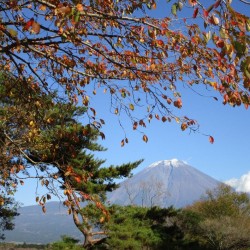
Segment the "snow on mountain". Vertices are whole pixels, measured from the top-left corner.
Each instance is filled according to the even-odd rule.
[[[156,162],[145,168],[140,172],[134,175],[132,178],[128,179],[121,183],[119,188],[111,193],[108,194],[108,202],[124,205],[133,204],[144,206],[152,206],[157,205],[163,207],[167,207],[171,205],[177,208],[183,207],[191,204],[202,197],[208,189],[213,189],[218,186],[220,182],[205,174],[182,161],[175,159],[170,160],[165,160]]]

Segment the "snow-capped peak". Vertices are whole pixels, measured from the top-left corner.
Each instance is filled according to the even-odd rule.
[[[170,160],[166,160],[158,161],[150,165],[148,168],[151,168],[159,166],[166,166],[179,167],[184,165],[186,164],[182,161],[177,159],[172,159]]]

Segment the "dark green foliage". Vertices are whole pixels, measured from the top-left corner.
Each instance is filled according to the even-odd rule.
[[[110,207],[111,219],[105,226],[108,234],[104,244],[100,247],[95,249],[110,249],[133,250],[146,249],[159,250],[190,249],[201,249],[196,241],[188,241],[185,237],[185,235],[178,223],[181,210],[177,210],[172,207],[166,208],[153,207],[151,208],[132,206],[128,206],[124,207],[115,205]]]
[[[0,239],[4,240],[4,231],[7,230],[12,230],[14,229],[14,225],[13,221],[14,217],[19,215],[17,212],[18,205],[14,200],[13,198],[8,197],[4,197],[0,195]]]
[[[62,240],[61,241],[55,242],[49,245],[48,248],[45,249],[50,250],[80,250],[85,249],[82,246],[78,245],[78,243],[79,241],[71,237],[67,236],[62,236]]]

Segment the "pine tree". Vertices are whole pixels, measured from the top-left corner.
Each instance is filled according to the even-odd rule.
[[[49,192],[37,198],[37,202],[41,205],[44,212],[46,211],[45,202],[51,198],[51,194],[57,195],[61,193],[55,188],[59,184],[67,199],[63,202],[69,209],[69,213],[72,213],[74,221],[77,227],[84,235],[84,245],[89,246],[98,242],[100,238],[96,239],[96,235],[105,235],[105,232],[93,232],[93,226],[95,222],[108,220],[109,214],[104,204],[105,200],[106,192],[114,190],[118,186],[114,180],[117,179],[130,176],[132,170],[140,164],[141,160],[131,163],[123,164],[119,166],[102,167],[106,160],[95,159],[94,152],[107,150],[98,143],[98,139],[104,136],[99,129],[98,124],[84,126],[80,121],[86,114],[86,108],[77,106],[66,98],[60,99],[56,92],[52,94],[48,94],[44,92],[36,85],[31,85],[28,92],[24,87],[22,96],[20,93],[24,82],[9,75],[4,75],[4,81],[0,90],[0,109],[1,121],[0,125],[2,150],[0,154],[2,167],[0,171],[2,183],[1,185],[9,183],[14,190],[18,183],[23,184],[26,178],[37,178],[43,186],[47,187]],[[88,202],[98,210],[94,212],[97,217],[89,216],[90,211],[83,208],[81,202]]]

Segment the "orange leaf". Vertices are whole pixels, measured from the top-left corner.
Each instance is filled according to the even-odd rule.
[[[34,21],[32,24],[32,32],[36,34],[39,34],[40,32],[40,24]]]
[[[214,142],[214,138],[211,136],[209,136],[209,141],[212,145]]]
[[[76,182],[79,183],[82,181],[81,177],[77,176],[75,177],[74,177]]]
[[[194,7],[196,4],[197,6],[197,1],[195,0],[190,0],[188,1],[191,6]]]
[[[147,143],[148,141],[148,137],[145,135],[143,135],[143,141]]]
[[[181,127],[182,131],[186,130],[188,126],[187,125],[186,123],[182,123]]]
[[[161,40],[157,40],[157,45],[159,46],[163,46],[164,44],[165,43]]]
[[[46,11],[46,5],[40,5],[39,8],[41,11]]]
[[[76,7],[78,11],[83,11],[84,9],[83,10],[83,5],[81,4],[77,4]]]
[[[46,213],[46,207],[44,206],[42,206],[42,209],[43,213]]]

